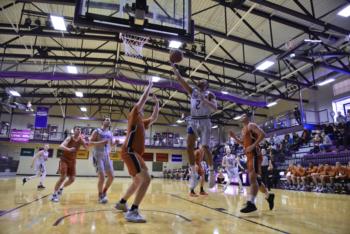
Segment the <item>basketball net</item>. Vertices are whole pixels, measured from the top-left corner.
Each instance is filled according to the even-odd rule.
[[[130,34],[126,34],[120,33],[120,39],[122,39],[124,46],[125,55],[136,58],[143,58],[142,51],[144,44],[148,42],[149,38],[149,37],[142,36]]]

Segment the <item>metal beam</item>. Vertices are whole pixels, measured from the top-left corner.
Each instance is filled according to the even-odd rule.
[[[269,96],[276,98],[280,98],[288,101],[299,102],[299,99],[292,98],[282,97],[279,95],[274,94],[270,92],[260,91],[262,92],[258,92],[258,94]],[[244,87],[225,83],[225,87],[237,90],[241,90],[249,92],[254,92],[257,90]],[[163,69],[156,67],[148,67],[149,71],[153,71],[169,75],[173,75],[173,72],[168,69]],[[127,65],[125,66],[130,66],[137,67],[143,69],[145,69],[145,65],[137,63],[135,63],[127,61],[123,61],[121,65],[122,66]],[[116,66],[113,64],[108,65],[106,64],[103,64],[99,65],[94,65],[98,67],[110,68],[114,68]],[[213,80],[210,80],[210,83],[217,86],[222,87],[222,82],[217,81]],[[91,64],[79,63],[75,63],[76,66],[88,67],[92,66]],[[213,75],[225,78],[230,78],[230,77],[219,74],[212,73],[212,76]],[[199,77],[193,76],[191,78],[198,81],[199,80],[203,79],[203,77]],[[52,57],[49,59],[57,60],[61,59],[58,57]],[[188,74],[184,73],[181,74],[185,77],[188,77]],[[43,59],[40,57],[35,57],[31,59]],[[306,103],[308,103],[308,100],[302,100]],[[206,72],[204,72],[204,74],[209,74]]]
[[[311,27],[296,22],[284,17],[276,15],[277,14],[273,15],[270,13],[256,8],[251,11],[251,14],[259,16],[266,19],[271,19],[271,20],[279,23],[293,28],[298,29],[306,33],[312,33],[324,38],[337,40],[340,39],[336,36],[332,34],[320,31],[313,31]],[[243,5],[235,6],[236,9],[244,10],[242,11],[247,11],[250,7],[246,4],[241,4]],[[230,3],[220,0],[215,0],[215,2],[219,2],[222,6],[230,7]]]
[[[291,9],[265,0],[250,0],[250,1],[264,6],[283,13],[293,16],[299,19],[301,19],[319,26],[323,27],[324,30],[332,30],[339,33],[346,35],[350,35],[350,30],[344,29],[346,28],[339,27],[330,23],[325,22],[321,20],[315,18],[308,15],[303,14],[297,11],[295,11]]]
[[[108,86],[104,85],[74,85],[74,86],[67,84],[54,84],[50,86],[46,84],[28,84],[30,83],[24,84],[20,84],[16,83],[18,84],[0,84],[0,88],[1,88],[5,89],[6,87],[11,86],[11,88],[39,88],[37,89],[44,88],[48,88],[59,89],[63,90],[72,88],[77,89],[95,89],[100,91],[103,90],[121,91],[121,92],[137,94],[138,95],[140,95],[144,92],[137,91],[132,89],[128,89],[123,87],[118,87],[116,86],[111,89]],[[190,102],[186,99],[187,100],[176,98],[172,98],[173,101],[182,103],[187,104]],[[168,96],[162,95],[157,93],[157,97],[161,99],[167,99],[170,97]],[[92,97],[99,98],[104,98],[102,97],[94,94],[94,96]],[[108,97],[107,93],[106,95],[106,99]],[[109,97],[110,99],[110,94]]]
[[[75,6],[75,0],[17,0],[17,2],[32,3],[32,2],[43,3],[51,4],[64,5],[70,5]]]
[[[227,40],[239,43],[242,43],[246,45],[266,51],[270,52],[274,54],[278,54],[284,52],[283,50],[269,46],[250,40],[236,36],[232,35],[227,35],[223,32],[218,31],[208,28],[202,26],[196,25],[195,28],[196,31],[210,35],[222,38],[224,38]]]
[[[255,70],[254,66],[246,64],[241,63],[237,63],[226,59],[224,64],[221,57],[210,56],[212,57],[208,59],[205,62],[213,65],[224,66],[227,68],[246,73],[254,74],[260,76],[266,77],[275,80],[280,80],[280,77],[266,72],[256,71]],[[20,30],[18,33],[20,35],[32,36],[53,37],[60,37],[61,39],[63,33],[64,38],[70,38],[79,39],[92,40],[115,41],[120,42],[120,39],[114,36],[113,34],[110,38],[109,36],[91,35],[83,34],[85,35],[80,35],[58,32],[48,32],[44,31],[40,32],[33,32],[24,30]],[[196,61],[203,62],[205,58],[205,55],[193,54],[190,50],[185,50],[184,57],[196,60]],[[166,53],[169,53],[169,48],[165,48],[149,44],[147,44],[143,47],[150,49]],[[285,79],[285,82],[299,85],[302,87],[310,88],[309,84],[305,84],[294,80]],[[12,30],[0,29],[0,33],[17,35],[17,33]],[[90,32],[98,33],[102,34],[106,34],[106,31],[87,30]],[[260,44],[261,43],[251,42],[255,44],[259,44],[266,49],[267,46]],[[273,50],[278,50],[280,53],[285,51],[273,48]],[[226,37],[226,35],[222,35],[220,36]]]

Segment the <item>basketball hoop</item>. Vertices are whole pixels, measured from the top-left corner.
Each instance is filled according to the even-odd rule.
[[[124,45],[125,55],[136,58],[143,58],[142,51],[144,44],[148,42],[149,38],[149,37],[144,36],[140,36],[131,34],[124,34],[120,33],[120,37],[122,40]]]

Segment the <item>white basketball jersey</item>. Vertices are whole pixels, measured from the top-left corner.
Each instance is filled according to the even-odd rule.
[[[37,163],[43,164],[48,157],[48,151],[45,152],[44,150],[43,153],[39,158],[38,156]]]
[[[98,133],[100,139],[98,140],[111,140],[113,137],[112,132],[108,130],[105,130],[105,131],[100,128],[96,129]],[[94,151],[95,149],[95,153],[109,153],[110,151],[110,147],[109,142],[108,144],[101,146],[95,146]]]
[[[202,93],[196,88],[195,87],[192,91],[191,100],[191,115],[192,117],[201,116],[210,116],[212,112],[211,108],[205,103],[201,100],[201,96],[208,98],[208,95],[211,94],[215,97],[214,94],[209,91],[206,91]]]
[[[227,166],[228,168],[232,168],[237,167],[237,162],[234,156],[234,155],[231,154],[226,156]]]

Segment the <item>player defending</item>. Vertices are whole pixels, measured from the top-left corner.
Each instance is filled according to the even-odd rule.
[[[200,195],[209,195],[205,192],[204,188],[205,178],[205,173],[204,169],[202,165],[202,162],[204,158],[204,149],[201,145],[194,153],[195,157],[196,171],[197,173],[200,177]],[[191,189],[190,194],[190,196],[195,197],[199,196],[195,193],[194,189]]]
[[[222,167],[225,168],[226,171],[228,176],[228,181],[224,188],[224,192],[230,184],[234,177],[236,177],[238,181],[239,185],[239,192],[243,192],[242,183],[241,179],[240,179],[238,170],[239,162],[235,156],[236,155],[231,154],[231,150],[229,146],[226,146],[225,149],[225,155],[222,160]]]
[[[208,91],[208,82],[205,80],[201,80],[197,83],[197,87],[195,88],[190,87],[189,85],[180,74],[173,63],[172,64],[174,73],[182,86],[191,98],[191,119],[189,120],[187,132],[188,133],[187,142],[187,152],[188,154],[190,167],[192,172],[195,171],[195,163],[194,150],[196,139],[200,136],[200,141],[202,146],[205,153],[205,159],[209,167],[209,186],[210,188],[214,187],[215,183],[215,178],[213,164],[213,158],[209,147],[210,139],[211,123],[210,116],[213,112],[217,110],[217,103],[214,94]],[[190,189],[194,189],[198,183],[198,173],[192,173],[190,179]]]
[[[87,143],[83,139],[81,135],[81,127],[74,127],[74,131],[73,136],[68,136],[64,141],[59,147],[59,149],[64,151],[60,159],[59,165],[59,169],[60,177],[55,186],[53,196],[52,194],[51,201],[55,202],[59,202],[59,199],[63,192],[63,188],[68,186],[72,184],[75,180],[76,172],[76,154],[81,145],[87,150]],[[68,177],[68,180],[65,179]]]
[[[117,142],[113,138],[113,133],[109,130],[111,123],[110,118],[105,118],[102,124],[101,128],[94,130],[89,140],[89,145],[94,145],[93,158],[93,162],[95,167],[98,174],[98,193],[99,203],[104,204],[108,202],[107,196],[107,192],[113,181],[114,177],[114,172],[113,163],[110,157],[111,146],[115,145]],[[105,177],[107,175],[108,178],[105,184]]]
[[[243,213],[248,213],[257,210],[255,203],[255,199],[259,190],[266,195],[265,197],[269,204],[270,211],[274,206],[274,194],[268,192],[265,186],[262,182],[261,175],[261,168],[262,156],[261,152],[259,148],[259,143],[265,138],[265,133],[254,123],[249,121],[249,118],[247,114],[244,114],[241,119],[241,121],[243,124],[243,128],[241,134],[242,139],[238,138],[233,131],[230,131],[230,136],[235,139],[236,142],[243,145],[245,153],[247,156],[247,167],[249,176],[250,186],[250,196],[245,207],[240,210]]]
[[[44,185],[44,181],[46,177],[46,166],[45,161],[47,161],[49,152],[48,154],[49,145],[47,144],[45,144],[43,149],[41,150],[38,153],[37,152],[33,158],[31,165],[31,168],[34,168],[35,174],[35,175],[28,177],[23,178],[22,183],[23,181],[23,185],[30,180],[35,178],[40,177],[40,181],[38,187],[37,185],[37,189],[45,189]]]
[[[132,109],[128,116],[128,126],[126,140],[123,145],[121,156],[128,168],[129,173],[132,177],[133,181],[129,188],[119,202],[115,206],[116,209],[126,211],[125,218],[128,222],[143,223],[147,221],[139,213],[138,208],[145,195],[151,180],[147,167],[142,157],[145,149],[145,129],[149,128],[149,126],[157,120],[159,109],[159,102],[155,95],[152,100],[156,103],[152,115],[148,118],[144,119],[144,106],[149,96],[150,91],[152,87],[152,83],[151,80],[148,86],[139,100]],[[127,208],[127,200],[135,193],[134,201],[130,209]]]

